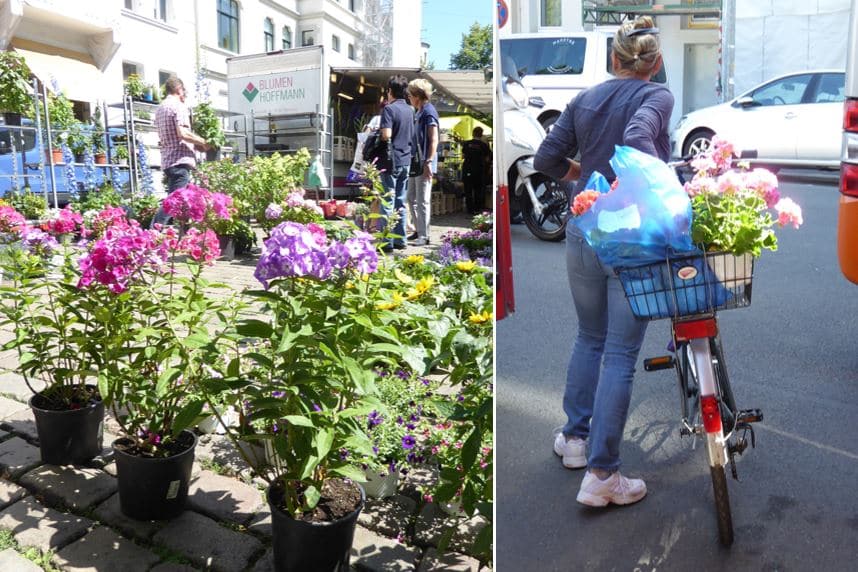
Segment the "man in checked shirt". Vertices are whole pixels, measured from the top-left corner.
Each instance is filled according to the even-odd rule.
[[[191,131],[189,110],[185,104],[186,93],[183,82],[176,77],[169,77],[165,83],[166,96],[155,113],[155,124],[159,134],[162,166],[167,179],[168,193],[186,186],[190,181],[190,172],[196,166],[195,151],[207,151],[210,147],[205,140]],[[152,221],[152,225],[159,223],[164,224],[170,219],[161,206]]]

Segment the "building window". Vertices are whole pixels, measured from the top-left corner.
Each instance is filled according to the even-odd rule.
[[[290,26],[284,26],[282,29],[282,49],[286,50],[292,48],[292,32]]]
[[[218,0],[217,14],[218,18],[218,45],[222,48],[235,52],[239,52],[239,14],[238,5],[235,0]]]
[[[355,54],[355,48],[354,44],[348,44],[348,55],[349,59],[354,60],[356,59]]]
[[[352,12],[356,11],[356,0],[349,0],[349,8]]]
[[[167,21],[167,0],[159,0],[158,5],[158,13],[156,17],[165,22]]]
[[[134,0],[125,0],[124,4],[126,9],[129,10],[134,10]]]
[[[274,26],[273,22],[270,18],[266,18],[264,22],[264,49],[267,53],[274,50]]]
[[[332,49],[337,52],[340,52],[340,38],[336,35],[332,35]]]
[[[302,33],[302,46],[311,46],[315,44],[314,39],[314,30],[303,30]]]
[[[541,13],[540,26],[561,26],[561,0],[540,0],[541,6]]]
[[[142,78],[143,74],[142,66],[135,63],[123,61],[122,66],[123,76],[123,80],[126,80],[130,75],[135,74]]]
[[[168,79],[171,77],[176,76],[174,72],[159,70],[159,88],[163,87]]]

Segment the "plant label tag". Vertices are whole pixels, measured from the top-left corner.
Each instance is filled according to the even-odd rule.
[[[677,277],[684,281],[693,279],[697,276],[698,272],[697,268],[693,266],[686,266],[681,268],[677,272]]]
[[[103,438],[104,428],[104,423],[102,420],[99,424],[97,431],[97,438],[100,442]]]
[[[167,493],[166,498],[167,500],[173,499],[177,497],[181,482],[179,479],[174,481],[170,482]]]

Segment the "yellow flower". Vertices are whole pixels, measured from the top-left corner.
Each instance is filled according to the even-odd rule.
[[[429,290],[434,284],[435,280],[433,276],[428,276],[419,280],[415,286],[416,289],[421,295]]]
[[[376,304],[376,308],[380,310],[391,310],[399,306],[405,299],[402,295],[394,291],[392,300],[388,302],[380,302]]]
[[[360,280],[364,282],[368,282],[369,280],[369,274],[368,274],[365,273],[360,275]]]
[[[476,267],[476,263],[472,261],[459,261],[455,263],[457,269],[463,272],[470,272]]]
[[[397,279],[401,282],[405,284],[410,284],[414,282],[414,279],[409,276],[401,271],[402,270],[398,269],[394,269],[394,274]]]
[[[468,319],[472,324],[481,324],[492,320],[493,316],[493,313],[488,311],[483,312],[475,314],[471,314]]]
[[[423,264],[424,260],[424,256],[420,255],[410,255],[403,260],[407,264],[411,264],[416,265]]]

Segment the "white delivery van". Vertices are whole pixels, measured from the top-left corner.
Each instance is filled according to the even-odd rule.
[[[614,31],[607,30],[589,32],[517,34],[499,39],[502,62],[512,60],[524,86],[528,89],[532,98],[541,99],[545,106],[539,107],[530,107],[531,112],[547,131],[574,97],[583,90],[608,79],[612,76],[611,53]],[[663,67],[651,81],[666,83],[666,74]]]
[[[841,152],[841,170],[838,226],[838,257],[841,270],[845,277],[858,285],[858,0],[852,0],[851,6],[850,35],[847,45],[847,63],[845,81],[845,94],[843,122],[843,136]]]

